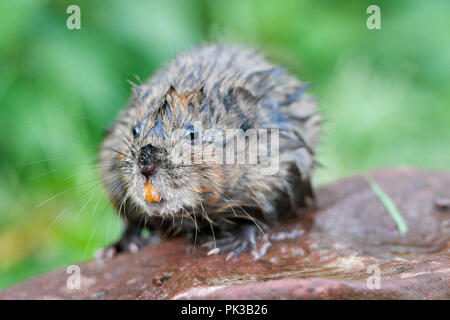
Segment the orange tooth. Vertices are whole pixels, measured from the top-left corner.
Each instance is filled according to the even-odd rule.
[[[144,191],[145,199],[149,202],[160,202],[161,200],[155,188],[147,182],[144,187]]]

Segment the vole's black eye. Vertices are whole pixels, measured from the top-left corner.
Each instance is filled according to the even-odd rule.
[[[195,127],[191,125],[190,125],[186,127],[186,132],[185,136],[188,137],[193,141],[196,139],[197,135],[197,131]]]
[[[139,124],[134,127],[133,127],[132,131],[134,139],[137,139],[140,135],[142,127],[142,123],[139,123]]]

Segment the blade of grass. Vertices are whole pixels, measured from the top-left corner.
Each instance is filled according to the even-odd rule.
[[[391,199],[381,188],[371,176],[366,174],[364,177],[366,181],[369,185],[378,198],[379,198],[383,205],[391,216],[395,223],[400,233],[401,234],[405,234],[408,230],[406,223],[395,205]]]

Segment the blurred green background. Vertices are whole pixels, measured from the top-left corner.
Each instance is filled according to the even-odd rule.
[[[310,91],[318,98],[325,121],[319,159],[325,167],[317,171],[316,186],[358,171],[380,167],[411,165],[426,168],[449,169],[450,115],[450,40],[449,1],[293,1],[92,1],[2,0],[0,7],[0,289],[36,274],[91,258],[95,249],[105,246],[118,236],[121,226],[98,183],[95,161],[103,131],[126,102],[130,94],[128,79],[134,80],[138,77],[144,80],[177,52],[205,42],[236,42],[259,47],[273,61],[290,67],[290,71],[312,85]],[[372,3],[381,7],[382,30],[368,30],[366,9]],[[66,8],[74,3],[81,7],[81,30],[68,30]]]

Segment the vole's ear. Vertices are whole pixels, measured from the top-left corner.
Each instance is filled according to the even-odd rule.
[[[176,111],[176,107],[180,104],[180,98],[177,92],[173,86],[170,86],[165,95],[164,101],[161,110],[164,114],[171,115]]]
[[[172,86],[171,85],[167,92],[165,96],[165,102],[170,105],[173,105],[174,103],[178,98],[178,94],[174,87]]]
[[[259,103],[260,99],[260,98],[255,96],[248,90],[242,87],[237,87],[233,89],[232,90],[232,94],[234,98],[238,101],[240,105],[249,106],[257,105]]]
[[[170,87],[167,93],[166,92],[165,102],[171,110],[173,112],[177,108],[181,108],[185,112],[189,112],[193,111],[196,107],[202,103],[204,96],[202,90],[186,93],[179,94],[173,87]]]
[[[241,111],[245,116],[249,118],[253,118],[256,113],[260,101],[260,97],[257,97],[248,90],[242,87],[237,87],[230,90],[230,95],[232,99],[230,105],[235,103],[239,107]]]
[[[243,87],[237,87],[229,90],[228,95],[224,104],[227,112],[232,114],[237,112],[236,116],[242,120],[240,127],[245,131],[253,125],[255,124],[255,119],[260,100],[260,98],[254,95],[247,89]],[[240,112],[238,111],[240,108]]]

